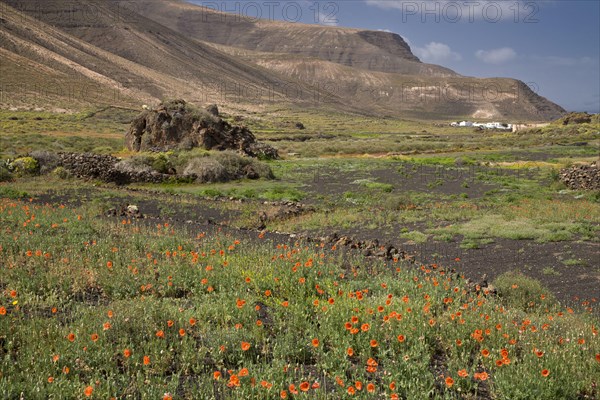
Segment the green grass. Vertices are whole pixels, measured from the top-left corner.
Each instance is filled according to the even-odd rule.
[[[573,239],[578,231],[585,228],[587,226],[568,222],[539,223],[535,221],[524,218],[512,220],[508,220],[501,215],[491,214],[476,218],[464,223],[447,227],[433,229],[431,232],[435,234],[451,233],[455,235],[462,235],[467,239],[502,238],[516,240],[535,240],[539,242],[565,241]]]
[[[418,231],[409,231],[411,232],[407,232],[400,235],[402,238],[407,239],[416,243],[423,243],[427,242],[428,238],[428,235]]]
[[[600,344],[595,338],[599,322],[595,316],[564,311],[539,283],[518,275],[505,275],[495,281],[498,297],[469,289],[461,278],[433,268],[418,270],[401,263],[371,263],[362,258],[346,257],[322,244],[275,243],[256,237],[191,231],[157,221],[152,226],[97,217],[95,209],[51,206],[11,200],[0,200],[0,229],[12,234],[0,236],[3,272],[0,276],[0,335],[3,352],[0,361],[0,392],[3,398],[69,397],[82,399],[91,389],[93,398],[163,398],[166,393],[182,399],[237,398],[274,399],[309,385],[304,397],[317,399],[354,397],[363,399],[399,397],[410,399],[474,396],[483,387],[480,372],[488,373],[490,395],[497,399],[535,398],[540,399],[572,398],[592,392],[599,365]],[[432,370],[431,359],[443,352],[442,362]]]
[[[136,111],[111,107],[105,107],[72,114],[62,114],[46,112],[0,110],[0,158],[13,157],[36,150],[83,152],[92,151],[103,153],[114,153],[122,150],[124,146],[123,137],[133,116]]]
[[[236,199],[259,199],[269,201],[301,201],[307,194],[295,186],[286,183],[274,182],[267,180],[242,180],[233,182],[208,184],[166,184],[156,185],[138,184],[132,185],[132,187],[152,190],[172,194],[178,193],[183,194],[189,194],[200,197],[212,198],[219,197],[224,197]]]

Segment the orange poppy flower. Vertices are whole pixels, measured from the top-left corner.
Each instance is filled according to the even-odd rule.
[[[73,342],[75,339],[75,335],[73,333],[69,333],[67,337],[67,339],[71,342]]]
[[[70,368],[66,366],[64,366],[62,370],[65,375],[68,374],[69,374],[70,370]]]
[[[167,326],[170,327],[172,327],[174,325],[174,321],[170,320],[167,321]]]
[[[405,336],[403,335],[398,335],[397,340],[401,343],[405,341]]]
[[[179,331],[179,335],[183,337],[184,335],[185,337],[186,332],[182,327]]]
[[[367,392],[372,393],[375,391],[375,385],[372,383],[368,383],[366,389],[367,387]]]
[[[158,330],[155,335],[157,336],[155,337],[164,338],[164,331],[162,330]]]
[[[284,301],[280,304],[284,307],[288,307],[289,306],[289,302],[288,301]]]
[[[489,376],[487,372],[482,372],[480,373],[475,373],[474,376],[475,379],[478,380],[484,381],[488,379]]]
[[[130,349],[124,349],[123,354],[125,358],[129,358],[130,357],[132,353]]]
[[[361,325],[361,329],[363,332],[367,332],[370,328],[370,325],[367,323],[365,323]]]
[[[353,386],[349,386],[347,389],[347,393],[350,395],[354,395],[356,391],[356,390]]]
[[[346,352],[349,357],[350,355],[350,357],[354,355],[354,350],[350,347],[348,348],[347,348]]]
[[[190,325],[193,326],[195,325],[197,321],[196,320],[195,318],[190,318],[189,321]]]
[[[243,351],[245,351],[249,350],[251,345],[249,344],[251,343],[245,342],[242,341],[241,343],[241,347]]]
[[[595,357],[596,361],[600,363],[600,353],[599,353],[595,355]]]
[[[249,370],[246,368],[242,368],[239,372],[238,376],[239,375],[241,377],[247,376],[249,374]]]
[[[282,399],[286,399],[287,397],[287,391],[283,390],[281,390],[280,393],[280,398]]]
[[[171,394],[169,393],[165,393],[162,400],[173,400],[173,398]]]
[[[219,371],[214,371],[213,374],[213,379],[218,380],[221,378],[221,372]]]
[[[0,306],[0,315],[4,316],[5,314],[6,316],[7,311],[5,307],[4,306]]]
[[[319,340],[316,338],[312,339],[312,343],[311,341],[313,347],[318,347],[319,345]]]
[[[550,373],[548,369],[544,369],[541,371],[541,375],[544,377],[548,377]]]
[[[240,381],[238,376],[234,374],[232,376],[231,374],[228,384],[229,387],[236,386],[240,386]]]
[[[90,397],[92,395],[93,391],[93,387],[89,386],[87,386],[84,390],[84,394],[86,397]]]
[[[300,390],[306,392],[309,390],[310,386],[310,385],[307,381],[303,382],[299,385]]]
[[[448,388],[452,387],[454,383],[454,381],[451,377],[447,377],[445,380],[445,383]]]
[[[373,347],[373,348],[378,346],[378,342],[375,340],[371,340],[370,342],[370,346]]]
[[[97,341],[99,337],[98,334],[95,333],[91,335],[91,339],[94,343],[95,342]]]
[[[362,390],[363,386],[362,382],[360,381],[356,381],[354,386],[355,386],[358,391]]]
[[[103,325],[103,330],[109,330],[112,326],[110,322],[105,322]]]
[[[484,357],[488,357],[490,353],[489,352],[487,349],[483,349],[481,352],[482,356]]]
[[[47,380],[48,383],[53,383],[54,381],[54,377],[50,376],[49,376]]]
[[[150,362],[150,357],[148,356],[144,356],[143,359],[143,364],[145,365],[149,365],[151,361]]]
[[[467,373],[466,369],[463,369],[458,371],[458,375],[462,378],[464,378],[468,376],[468,371]]]

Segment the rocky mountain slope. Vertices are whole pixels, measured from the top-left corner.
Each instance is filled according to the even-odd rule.
[[[64,0],[30,1],[0,0],[2,14],[0,24],[0,82],[3,88],[0,106],[33,105],[45,108],[52,107],[77,108],[87,104],[128,104],[137,106],[165,98],[182,98],[198,104],[215,103],[240,110],[255,110],[267,107],[308,107],[386,116],[436,119],[462,117],[543,120],[554,118],[565,112],[562,108],[529,90],[521,81],[505,78],[479,79],[461,76],[446,68],[420,62],[400,36],[392,33],[261,20],[249,20],[213,11],[179,0],[138,0],[125,2],[97,0],[68,1]]]

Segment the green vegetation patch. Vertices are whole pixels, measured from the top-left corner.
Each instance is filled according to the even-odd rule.
[[[409,264],[372,262],[314,243],[272,242],[262,236],[198,232],[160,222],[151,226],[101,218],[89,207],[77,208],[45,205],[4,199],[0,201],[0,230],[11,234],[0,236],[3,272],[0,277],[0,336],[3,352],[0,361],[0,393],[3,398],[111,398],[261,398],[372,398],[439,399],[473,397],[485,390],[494,399],[534,398],[539,399],[575,398],[594,394],[600,353],[600,344],[596,338],[599,322],[596,317],[562,309],[541,285],[519,275],[505,275],[495,280],[498,298],[466,284],[460,277],[434,268],[413,269]]]

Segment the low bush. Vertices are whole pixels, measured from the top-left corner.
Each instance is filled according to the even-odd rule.
[[[34,175],[40,172],[40,165],[36,159],[28,156],[29,157],[20,157],[13,161],[10,165],[10,169],[16,174],[20,176],[30,175]]]
[[[6,166],[2,165],[0,165],[0,182],[6,182],[14,180],[12,175]]]
[[[231,179],[227,172],[226,168],[216,160],[208,157],[199,157],[191,160],[184,171],[184,175],[195,175],[198,183],[207,183],[224,182]]]
[[[39,173],[44,174],[54,170],[58,165],[59,161],[58,156],[54,153],[48,151],[42,150],[30,152],[30,156],[38,161],[39,167]]]
[[[196,175],[198,183],[206,183],[225,182],[231,180],[244,178],[253,179],[257,179],[261,178],[268,179],[273,179],[274,175],[269,165],[263,162],[228,151],[212,153],[207,156],[203,155],[189,160],[183,172],[184,175]]]
[[[539,310],[543,311],[547,309],[556,307],[558,303],[553,294],[538,281],[528,277],[519,272],[511,271],[498,276],[493,283],[497,289],[499,298],[509,307],[522,310],[528,312]]]

